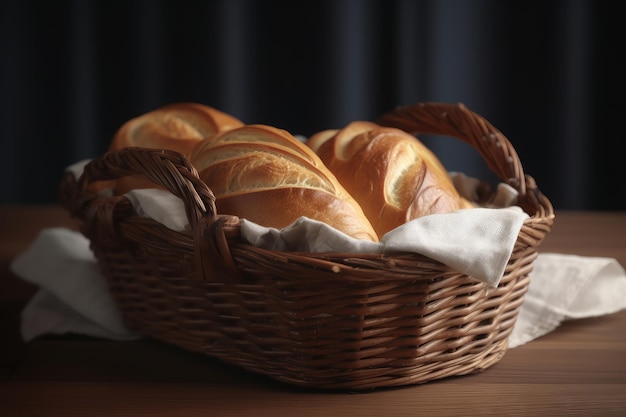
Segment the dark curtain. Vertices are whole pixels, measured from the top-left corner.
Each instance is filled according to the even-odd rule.
[[[0,185],[2,203],[55,203],[58,182],[66,165],[104,153],[114,132],[128,119],[171,102],[192,101],[207,104],[232,114],[245,122],[270,124],[304,136],[325,128],[338,128],[353,120],[373,120],[396,105],[427,101],[461,102],[499,128],[515,146],[526,170],[559,210],[624,210],[625,182],[623,146],[626,89],[623,77],[623,17],[618,11],[618,2],[587,0],[431,0],[319,0],[315,1],[241,0],[190,1],[180,0],[65,0],[49,1],[0,0],[0,132],[1,136]],[[454,139],[424,138],[450,169],[485,178],[490,173],[480,157]]]

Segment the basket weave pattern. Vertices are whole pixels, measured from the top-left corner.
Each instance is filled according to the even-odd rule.
[[[554,214],[550,201],[539,192],[533,179],[524,174],[517,154],[504,135],[479,116],[460,105],[423,103],[386,114],[379,122],[414,132],[453,136],[474,146],[499,178],[519,190],[519,204],[530,216],[522,227],[499,287],[491,288],[436,261],[417,254],[374,255],[275,252],[253,247],[239,238],[239,218],[216,213],[214,196],[186,159],[176,152],[135,148],[108,153],[92,161],[77,181],[69,174],[60,182],[60,203],[80,221],[82,232],[87,236],[127,325],[141,334],[190,350],[204,353],[240,367],[294,385],[317,388],[364,389],[422,383],[446,377],[479,372],[498,362],[507,351],[507,343],[528,286],[537,248],[552,226]],[[155,221],[138,216],[124,196],[102,197],[91,191],[94,183],[137,174],[146,176],[183,199],[191,230],[177,233]]]

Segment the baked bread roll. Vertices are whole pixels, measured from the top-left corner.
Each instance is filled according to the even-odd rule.
[[[327,130],[314,134],[306,143],[335,175],[339,181],[361,206],[377,233],[379,237],[410,220],[430,214],[451,212],[458,209],[473,207],[470,203],[461,197],[455,188],[449,174],[437,157],[421,142],[414,136],[399,129],[381,126],[371,122],[356,121],[339,130]]]
[[[162,107],[129,120],[117,131],[110,146],[110,150],[117,150],[132,146],[173,150],[187,156],[199,141],[212,137],[221,132],[244,125],[241,121],[234,117],[212,107],[196,103],[174,103]]]
[[[201,141],[208,140],[220,133],[236,127],[243,126],[243,122],[228,114],[209,106],[195,103],[174,103],[162,107],[129,120],[117,131],[110,145],[109,150],[118,150],[128,147],[137,147],[163,149],[176,151],[188,157],[193,148]],[[141,188],[161,188],[144,177],[134,176],[121,178],[116,181],[114,193],[122,194],[132,189]]]
[[[223,133],[211,140],[200,143],[191,154],[189,160],[196,168],[199,174],[216,196],[216,206],[218,213],[234,215],[267,227],[284,228],[302,216],[323,222],[357,239],[377,241],[377,235],[359,205],[337,180],[314,152],[288,132],[271,126],[256,124],[236,128]]]

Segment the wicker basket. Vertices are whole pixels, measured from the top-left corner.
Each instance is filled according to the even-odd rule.
[[[379,121],[409,131],[453,136],[474,146],[499,178],[519,191],[519,204],[530,216],[523,225],[501,282],[495,289],[422,255],[400,253],[395,256],[274,252],[253,247],[239,239],[239,218],[216,214],[213,195],[184,157],[175,152],[134,148],[106,154],[90,162],[77,182],[69,173],[60,183],[60,202],[81,223],[81,231],[88,237],[115,299],[128,326],[146,336],[213,357],[287,383],[305,387],[355,390],[423,383],[437,379],[479,372],[498,362],[507,350],[507,341],[529,283],[529,276],[540,244],[553,225],[554,211],[548,199],[539,192],[532,177],[525,176],[518,156],[508,140],[486,120],[459,104],[423,103],[391,112]],[[154,221],[137,215],[125,196],[103,197],[93,193],[94,183],[132,174],[142,174],[170,190],[184,201],[191,228],[189,232],[175,232]]]

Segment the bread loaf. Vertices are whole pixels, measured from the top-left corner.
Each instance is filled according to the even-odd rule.
[[[173,103],[131,119],[122,125],[115,135],[108,150],[117,150],[128,147],[138,147],[164,149],[176,151],[188,157],[192,149],[201,141],[208,140],[220,133],[236,127],[243,126],[242,122],[235,117],[209,106],[195,103]],[[115,194],[122,194],[132,189],[157,187],[157,185],[143,177],[135,176],[122,178],[116,181]]]
[[[355,121],[340,129],[322,131],[313,135],[306,143],[335,175],[339,181],[361,206],[380,238],[387,232],[413,219],[430,214],[450,212],[462,208],[468,208],[472,205],[460,196],[456,190],[447,171],[434,153],[415,137],[399,129],[380,126],[372,122]]]
[[[239,127],[220,134],[212,140],[202,142],[194,149],[189,158],[199,174],[216,196],[216,207],[219,213],[234,215],[267,227],[284,228],[302,216],[323,222],[357,239],[377,241],[377,236],[359,205],[337,180],[315,153],[287,131],[270,126],[257,124]]]

